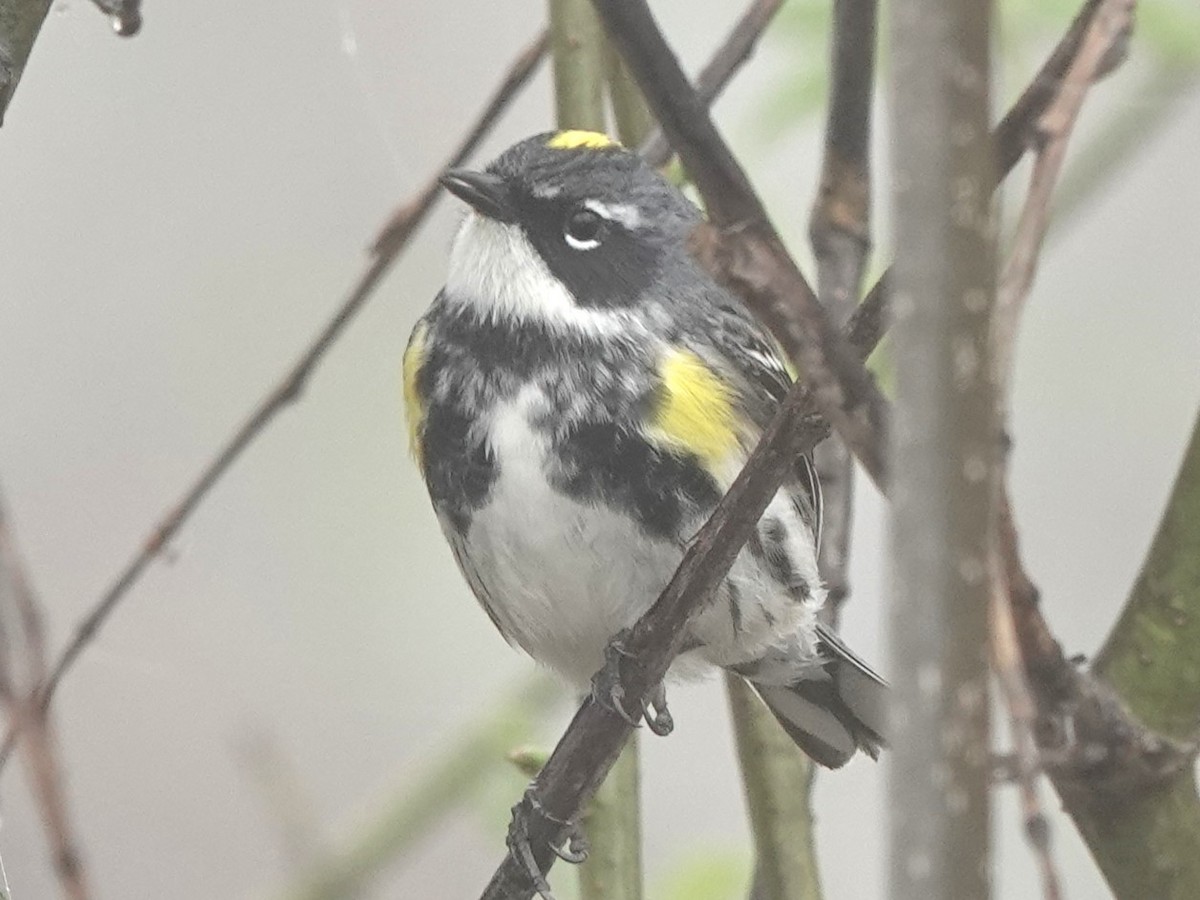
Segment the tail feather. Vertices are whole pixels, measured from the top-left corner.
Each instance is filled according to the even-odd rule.
[[[823,626],[818,626],[819,647],[826,658],[823,678],[805,679],[789,685],[753,685],[760,696],[795,743],[819,764],[831,768],[843,766],[859,749],[876,759],[885,742],[887,683],[844,644],[834,633]]]

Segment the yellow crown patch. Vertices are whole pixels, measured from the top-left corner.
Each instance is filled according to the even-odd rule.
[[[591,149],[595,150],[621,147],[620,143],[602,133],[585,130],[568,130],[559,132],[549,139],[545,146],[552,149],[566,150],[577,149]]]

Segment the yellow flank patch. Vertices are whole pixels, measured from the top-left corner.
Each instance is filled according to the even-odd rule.
[[[729,387],[695,354],[687,350],[671,349],[661,363],[662,396],[654,412],[653,425],[656,431],[677,447],[698,457],[709,467],[718,467],[740,444],[740,435]]]
[[[559,132],[549,139],[545,146],[552,149],[566,150],[577,149],[595,149],[616,148],[621,146],[617,141],[602,133],[585,130],[568,130]]]
[[[410,451],[418,465],[422,464],[421,432],[423,428],[425,412],[417,385],[419,372],[425,360],[425,344],[426,326],[421,322],[413,332],[403,357],[403,395],[407,422]]]

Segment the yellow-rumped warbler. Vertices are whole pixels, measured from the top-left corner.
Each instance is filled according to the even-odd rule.
[[[737,474],[791,382],[776,344],[744,308],[689,257],[685,240],[702,218],[695,206],[644,161],[600,133],[568,131],[534,136],[511,147],[482,172],[454,170],[442,183],[471,207],[452,247],[447,283],[414,330],[404,357],[404,385],[411,444],[448,542],[471,589],[505,638],[582,687],[603,664],[609,642],[648,609],[676,570],[685,548]],[[825,597],[816,566],[821,495],[809,460],[800,460],[793,478],[776,494],[710,605],[694,620],[673,673],[717,665],[746,677],[800,748],[824,766],[840,767],[860,748],[875,756],[882,742],[884,682],[815,617]],[[667,725],[661,695],[647,721]]]

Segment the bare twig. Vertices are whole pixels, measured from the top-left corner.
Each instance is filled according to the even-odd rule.
[[[819,193],[810,218],[810,238],[817,257],[817,296],[835,324],[841,327],[855,307],[870,246],[870,145],[877,11],[875,0],[835,0],[831,64],[832,74]],[[849,593],[848,571],[853,518],[854,468],[851,454],[838,439],[822,442],[813,454],[822,489],[824,513],[818,563],[829,597],[821,614],[835,625],[839,610]]]
[[[1051,88],[1033,125],[1037,151],[1029,191],[1021,212],[1011,254],[1000,280],[992,332],[994,375],[1006,409],[1019,320],[1029,293],[1048,224],[1050,197],[1059,176],[1068,141],[1089,87],[1112,64],[1114,50],[1122,48],[1132,25],[1133,0],[1102,0],[1087,4],[1071,28],[1073,32],[1084,21],[1084,33],[1071,43],[1071,52],[1063,62],[1065,73]],[[1013,608],[1017,633],[1033,685],[1041,691],[1040,701],[1057,701],[1071,693],[1075,673],[1052,636],[1037,604],[1037,592],[1021,565],[1014,522],[1005,489],[1002,493],[997,537],[1003,576]]]
[[[56,663],[42,692],[42,706],[48,705],[63,676],[134,585],[225,474],[277,415],[299,397],[314,370],[369,298],[443,191],[435,176],[414,197],[395,212],[372,245],[372,260],[340,307],[302,353],[298,361],[260,403],[169,512],[157,524],[139,550],[133,556],[111,586],[85,616]],[[534,72],[545,52],[547,35],[543,32],[519,54],[464,139],[447,161],[445,168],[460,165],[476,148],[479,142]],[[0,754],[1,767],[11,752],[14,732],[11,726]]]
[[[1059,87],[1084,33],[1096,14],[1100,0],[1087,0],[1034,77],[991,134],[994,148],[994,184],[998,186],[1029,148],[1032,136],[1031,132],[1045,107],[1050,103]],[[887,306],[890,287],[890,266],[866,295],[863,303],[882,309]]]
[[[1034,852],[1042,881],[1044,900],[1060,900],[1062,894],[1060,881],[1051,851],[1049,827],[1038,792],[1037,779],[1041,772],[1041,764],[1035,736],[1037,708],[1028,683],[1014,624],[1008,589],[998,557],[994,552],[990,557],[989,632],[993,666],[1008,715],[1013,744],[1013,778],[1019,790],[1025,836]]]
[[[55,872],[64,896],[70,900],[86,900],[91,895],[68,810],[61,766],[51,723],[39,700],[38,688],[45,674],[45,645],[40,611],[10,530],[4,503],[0,496],[0,637],[0,697],[12,727],[23,734],[24,757],[33,795],[38,805],[52,853]],[[14,671],[14,659],[17,649],[25,659],[27,671],[24,680]]]
[[[695,90],[702,103],[708,106],[717,98],[736,72],[747,62],[753,53],[759,39],[782,5],[782,0],[753,0],[710,61],[701,71],[696,80]],[[642,146],[641,154],[652,166],[661,167],[668,162],[672,154],[670,142],[659,127]]]
[[[1068,142],[1089,87],[1112,62],[1113,51],[1122,49],[1132,26],[1133,0],[1122,0],[1117,4],[1102,2],[1060,83],[1036,121],[1032,137],[1036,152],[1029,190],[1019,219],[1011,253],[998,287],[993,339],[996,371],[1002,395],[1007,395],[1013,363],[1018,322],[1032,284],[1050,216],[1050,199],[1060,173]]]

